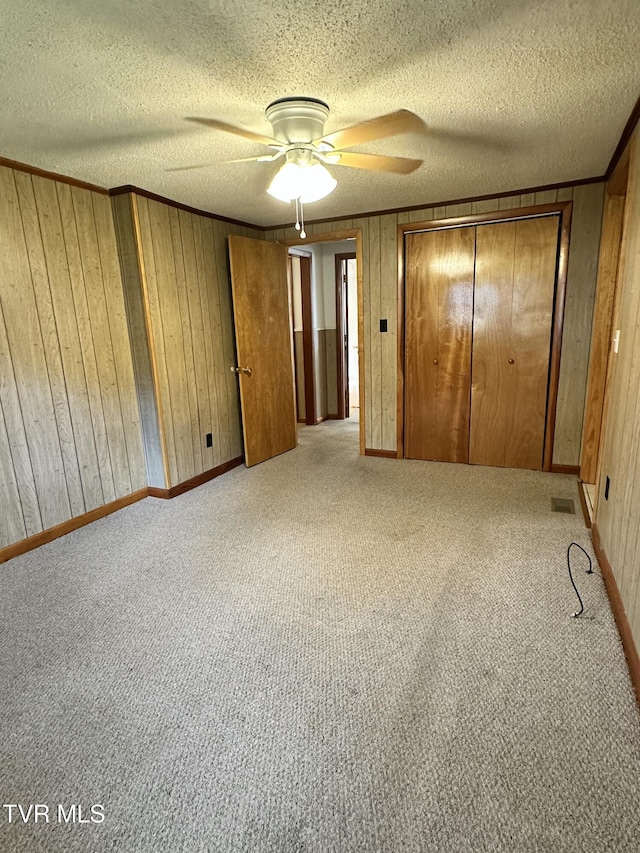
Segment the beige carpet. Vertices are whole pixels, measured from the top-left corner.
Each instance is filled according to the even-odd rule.
[[[588,610],[583,620],[570,619],[577,603],[566,573],[565,552],[572,539],[591,549],[581,517],[551,513],[551,497],[578,497],[573,478],[539,473],[358,457],[356,425],[333,422],[300,430],[300,448],[251,470],[240,468],[171,502],[149,499],[0,567],[1,804],[48,804],[50,823],[0,813],[1,851],[124,851],[252,851],[332,853],[422,851],[638,851],[640,835],[640,718],[600,575],[586,576],[577,556],[576,576]],[[104,808],[103,823],[57,823],[57,804]]]

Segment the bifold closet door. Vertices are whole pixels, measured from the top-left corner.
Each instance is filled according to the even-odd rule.
[[[475,297],[473,328],[473,364],[469,461],[474,464],[542,470],[543,460],[559,228],[559,217],[553,216],[477,226],[476,242]]]
[[[406,283],[405,300],[405,456],[409,458],[467,463],[469,444],[470,390],[475,228],[458,228],[410,234],[406,236],[405,253]]]

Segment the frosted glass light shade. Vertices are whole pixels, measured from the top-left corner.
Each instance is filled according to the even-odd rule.
[[[337,182],[323,165],[317,162],[305,166],[294,162],[286,162],[276,174],[267,190],[269,194],[281,201],[289,202],[297,198],[303,203],[311,203],[325,197],[335,189]]]

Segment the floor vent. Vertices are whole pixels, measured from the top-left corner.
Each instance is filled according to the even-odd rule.
[[[556,512],[571,514],[575,514],[575,507],[573,499],[556,498],[552,498],[551,502],[553,511]]]

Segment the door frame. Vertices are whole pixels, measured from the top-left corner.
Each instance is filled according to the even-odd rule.
[[[315,353],[313,334],[313,305],[311,289],[311,274],[312,256],[310,252],[303,250],[298,247],[290,247],[287,252],[289,257],[295,256],[300,259],[301,296],[302,316],[303,348],[303,364],[305,399],[305,417],[304,422],[308,425],[316,425],[315,377],[313,368]],[[296,403],[298,402],[297,385],[297,374],[296,377]]]
[[[337,419],[344,419],[349,416],[347,401],[349,395],[347,382],[344,377],[348,374],[348,364],[345,365],[345,356],[344,337],[346,333],[348,343],[348,321],[345,328],[345,321],[348,317],[348,302],[347,283],[342,275],[343,263],[354,258],[357,262],[357,252],[335,254],[336,338],[338,406]]]
[[[522,208],[517,208],[421,222],[399,224],[397,229],[398,269],[397,308],[398,327],[397,332],[397,458],[404,458],[405,356],[405,233],[464,227],[546,216],[559,215],[560,221],[556,282],[553,312],[551,344],[543,461],[542,471],[553,471],[552,463],[564,315],[571,221],[573,201],[564,201]]]
[[[356,238],[357,286],[358,323],[359,392],[360,402],[359,419],[359,455],[365,455],[365,413],[364,352],[364,322],[363,299],[363,237],[361,228],[351,228],[338,231],[308,234],[306,239],[309,244],[324,242],[339,242],[347,239]],[[293,247],[304,248],[301,238],[297,237],[281,239],[276,241],[289,248]],[[321,223],[314,227],[323,227]]]

